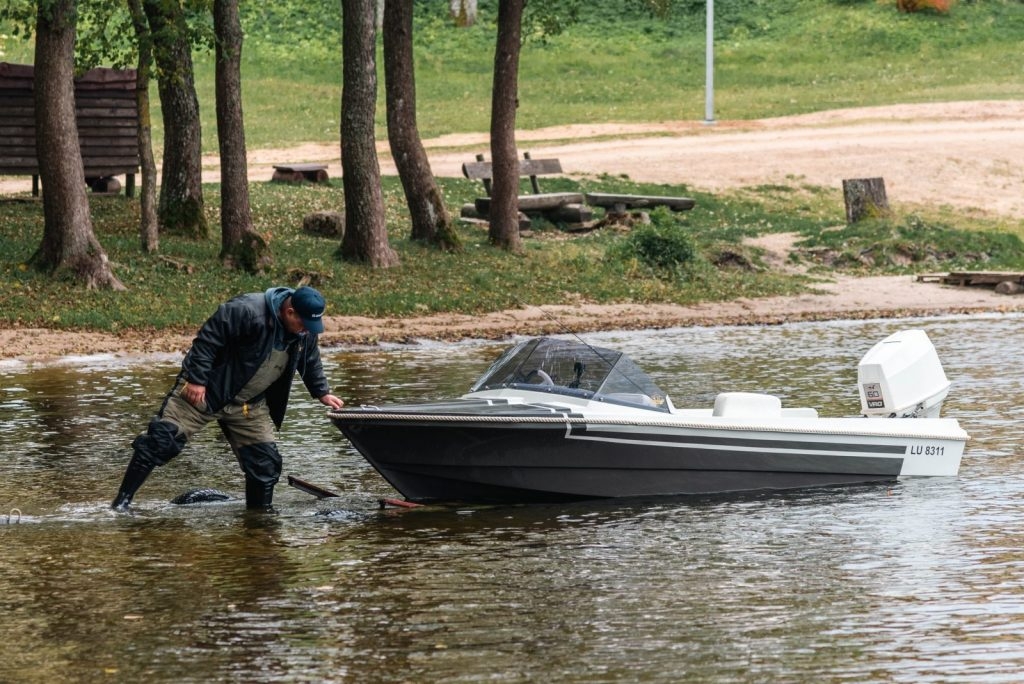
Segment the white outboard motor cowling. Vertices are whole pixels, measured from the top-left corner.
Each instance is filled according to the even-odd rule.
[[[858,383],[863,415],[869,417],[904,417],[937,418],[950,386],[933,345],[924,331],[915,329],[896,332],[873,346],[864,356],[858,366]]]

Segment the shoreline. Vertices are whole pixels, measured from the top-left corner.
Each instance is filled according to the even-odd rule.
[[[990,313],[1024,313],[1024,295],[1001,295],[988,288],[951,286],[917,282],[913,276],[838,277],[831,281],[817,284],[814,292],[798,295],[710,302],[684,306],[668,304],[558,305],[530,306],[478,315],[442,314],[404,318],[374,318],[355,316],[326,316],[326,331],[319,341],[324,350],[385,344],[417,344],[425,341],[444,342],[504,339],[513,336],[598,332],[620,330],[648,330],[693,326],[772,325],[813,321],[927,317]],[[106,355],[131,360],[158,355],[184,355],[196,331],[127,331],[120,333],[29,328],[4,328],[0,330],[1,365],[47,365],[73,362],[79,358]]]
[[[713,129],[692,121],[621,124],[572,125],[517,132],[522,149],[562,159],[568,176],[614,173],[645,182],[680,184],[712,192],[770,184],[819,186],[839,190],[843,178],[883,177],[893,206],[949,206],[968,215],[998,216],[1013,222],[1024,220],[1024,100],[920,103],[843,109],[761,120],[720,122]],[[998,295],[991,289],[920,283],[910,276],[835,276],[814,286],[816,291],[795,296],[711,302],[685,306],[658,304],[576,305],[554,304],[519,308],[477,315],[451,314],[390,318],[326,315],[325,349],[418,341],[497,340],[515,335],[653,329],[684,326],[769,325],[808,321],[1024,312],[1024,295]],[[67,362],[69,357],[107,355],[127,358],[185,353],[196,330],[131,330],[118,333],[0,326],[0,366]],[[435,175],[461,177],[461,164],[486,143],[485,133],[447,135],[425,142]],[[268,178],[272,164],[296,159],[329,161],[331,177],[341,175],[337,144],[312,143],[290,149],[250,151],[250,179]],[[785,235],[771,234],[757,243],[775,257],[773,268],[787,268]],[[219,175],[216,157],[205,159],[204,180],[213,182]],[[9,192],[9,183],[25,183],[25,179],[0,179],[0,193]],[[381,173],[394,173],[385,158]]]

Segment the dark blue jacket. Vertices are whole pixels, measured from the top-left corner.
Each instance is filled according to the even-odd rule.
[[[217,310],[201,327],[182,363],[182,375],[191,383],[205,386],[207,411],[214,414],[225,406],[252,378],[257,370],[269,357],[275,345],[288,351],[288,364],[284,372],[264,393],[270,415],[276,427],[280,428],[286,409],[293,377],[298,372],[311,395],[317,399],[329,393],[329,386],[323,371],[316,335],[289,336],[277,316],[278,306],[292,292],[287,288],[273,288],[267,292],[240,295],[220,305]]]

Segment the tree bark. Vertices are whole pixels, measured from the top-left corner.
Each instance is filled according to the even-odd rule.
[[[184,14],[178,0],[143,0],[143,5],[154,40],[154,54],[158,70],[158,90],[161,100],[165,139],[164,144],[162,180],[158,210],[160,224],[164,230],[195,238],[206,238],[209,232],[204,210],[201,182],[201,130],[198,99],[195,92],[193,66]]]
[[[152,37],[140,0],[128,0],[128,5],[136,35],[139,50],[136,77],[136,102],[139,123],[138,134],[138,144],[140,156],[141,176],[140,215],[139,232],[141,250],[146,253],[155,253],[159,248],[159,237],[157,213],[157,171],[152,146],[152,125],[149,92],[150,79],[153,57]]]
[[[489,241],[494,245],[517,253],[521,248],[518,224],[518,207],[519,165],[515,137],[516,110],[518,103],[517,89],[519,56],[521,43],[521,25],[524,0],[499,0],[498,25],[494,65],[491,123],[491,148],[493,175],[489,222]]]
[[[246,149],[241,94],[241,57],[243,38],[237,0],[214,0],[213,14],[216,39],[216,66],[215,71],[216,111],[221,168],[221,222],[222,244],[220,259],[225,266],[253,273],[261,272],[273,262],[266,241],[253,228],[248,187]]]
[[[380,181],[380,173],[375,144],[375,108],[377,93],[376,60],[375,0],[342,0],[343,26],[343,85],[341,101],[341,153],[345,202],[345,218],[346,230],[339,249],[340,256],[345,260],[363,262],[375,268],[386,268],[398,264],[398,256],[388,243]]]
[[[427,155],[421,141],[417,126],[413,40],[413,0],[386,0],[384,14],[383,37],[388,137],[391,151],[403,186],[412,224],[411,238],[436,245],[445,250],[458,250],[461,246],[457,235],[453,229],[451,219],[432,173]]]
[[[843,179],[843,187],[847,224],[852,224],[868,218],[882,218],[890,216],[891,212],[889,207],[883,178],[878,177],[874,178],[854,179]]]
[[[83,171],[83,164],[77,129],[74,87],[74,58],[76,1],[72,0],[56,0],[51,3],[39,3],[37,12],[34,83],[34,97],[36,116],[36,151],[43,188],[44,231],[41,245],[30,261],[36,268],[57,275],[66,273],[89,288],[126,289],[113,273],[106,254],[94,234]]]

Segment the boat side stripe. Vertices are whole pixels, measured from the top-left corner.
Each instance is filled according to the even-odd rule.
[[[389,412],[369,410],[341,410],[328,412],[329,418],[337,423],[370,422],[422,423],[426,422],[486,424],[554,424],[574,426],[599,425],[649,427],[740,432],[757,432],[863,436],[865,432],[857,430],[825,429],[802,426],[798,429],[767,424],[752,424],[748,425],[733,423],[719,424],[709,421],[675,421],[620,418],[584,418],[578,414],[562,415],[546,415],[530,414],[491,416]],[[908,430],[904,432],[868,433],[873,437],[888,439],[934,439],[965,442],[970,438],[966,433],[936,436]],[[909,427],[914,419],[906,419]],[[864,419],[866,425],[871,419]]]
[[[903,455],[906,451],[906,445],[865,444],[820,442],[793,440],[771,440],[690,435],[640,435],[618,432],[600,432],[591,434],[585,428],[581,430],[574,425],[569,433],[569,438],[620,443],[629,443],[667,446],[704,445],[740,450],[749,449],[777,449],[845,452],[878,453]]]

